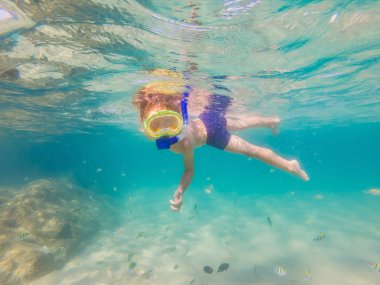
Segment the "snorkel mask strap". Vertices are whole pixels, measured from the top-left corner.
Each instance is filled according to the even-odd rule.
[[[171,137],[165,136],[158,139],[156,139],[156,145],[158,149],[169,149],[171,145],[176,143],[182,140],[185,136],[189,122],[188,118],[188,114],[187,105],[189,96],[192,89],[190,85],[185,85],[186,90],[182,93],[183,98],[181,100],[181,112],[183,120],[183,127],[181,133],[173,137]]]
[[[181,101],[181,111],[183,118],[184,126],[187,126],[189,122],[188,121],[188,114],[187,105],[190,93],[191,89],[192,90],[191,86],[187,85],[185,85],[186,90],[182,93],[183,97]]]

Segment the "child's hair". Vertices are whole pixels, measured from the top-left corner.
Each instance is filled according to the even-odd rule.
[[[184,82],[182,74],[172,70],[160,69],[153,69],[149,71],[150,76],[154,77],[154,80],[137,91],[133,99],[133,104],[139,111],[140,115],[140,119],[142,122],[153,107],[157,108],[170,110],[180,112],[180,104],[182,97],[182,93],[184,89]]]
[[[140,120],[142,121],[145,119],[149,112],[153,107],[165,109],[174,111],[179,112],[180,110],[180,106],[182,97],[182,93],[180,92],[172,94],[166,94],[157,90],[157,88],[154,88],[154,85],[147,85],[137,91],[133,98],[133,105],[139,110],[140,116]]]

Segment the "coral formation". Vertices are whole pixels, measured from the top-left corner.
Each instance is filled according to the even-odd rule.
[[[48,180],[43,179],[32,182],[19,191],[13,191],[13,196],[7,190],[7,199],[2,199],[0,205],[0,284],[24,284],[62,266],[73,256],[87,244],[90,238],[94,237],[99,230],[115,223],[117,215],[116,211],[107,201],[104,197],[99,197],[75,185],[67,180]]]

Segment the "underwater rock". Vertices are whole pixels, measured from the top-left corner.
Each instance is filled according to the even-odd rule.
[[[89,239],[93,237],[99,230],[115,223],[116,219],[116,210],[108,205],[105,197],[88,200],[88,190],[83,189],[65,179],[49,180],[42,179],[31,182],[23,188],[13,191],[12,195],[7,194],[7,200],[0,205],[0,284],[14,285],[25,284],[63,266],[76,253],[87,245]],[[4,193],[0,190],[0,196]]]
[[[211,274],[213,271],[213,269],[209,266],[204,266],[203,271],[206,273]]]
[[[218,268],[218,272],[223,272],[228,270],[229,266],[229,264],[227,263],[222,263]]]
[[[16,80],[20,78],[20,74],[18,70],[14,68],[7,70],[0,74],[0,78],[1,78],[9,80]]]

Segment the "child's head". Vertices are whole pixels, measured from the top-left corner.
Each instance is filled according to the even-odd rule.
[[[184,87],[184,82],[180,74],[173,71],[160,69],[150,71],[150,74],[154,76],[155,81],[153,81],[138,90],[133,98],[133,105],[138,109],[141,123],[144,123],[144,132],[148,138],[158,138],[164,136],[173,136],[177,134],[181,131],[183,124],[183,120],[181,116],[181,102],[183,98]]]
[[[138,110],[140,114],[141,123],[148,117],[150,113],[162,110],[169,110],[179,112],[181,111],[181,105],[182,93],[180,92],[168,95],[155,88],[157,86],[151,85],[144,86],[144,87],[137,91],[133,99],[133,104]]]
[[[149,73],[155,80],[141,88],[135,95],[133,99],[133,104],[138,110],[140,114],[140,120],[143,122],[149,115],[149,113],[162,110],[168,110],[180,112],[180,106],[182,97],[182,93],[184,89],[184,81],[182,75],[179,73],[171,70],[159,69],[154,69],[149,71]]]

